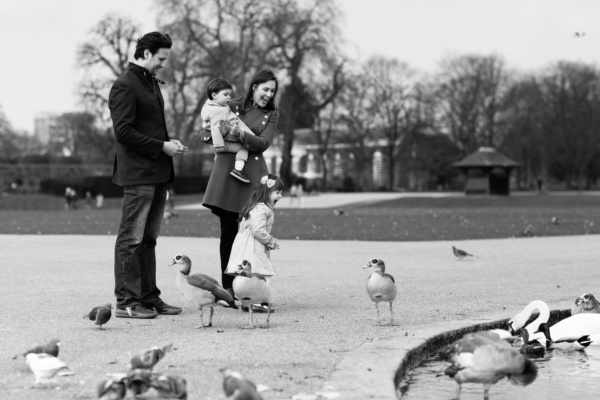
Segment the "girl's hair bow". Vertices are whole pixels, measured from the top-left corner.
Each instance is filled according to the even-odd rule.
[[[261,178],[261,184],[266,184],[268,188],[272,188],[275,184],[277,182],[273,179],[269,179],[267,174]]]

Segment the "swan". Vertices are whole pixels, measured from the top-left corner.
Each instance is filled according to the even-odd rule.
[[[562,320],[549,328],[549,332],[552,338],[557,341],[561,339],[577,339],[583,336],[589,335],[592,342],[591,345],[600,345],[600,314],[582,313],[584,314],[577,314]],[[530,335],[530,340],[537,340],[544,345],[546,338],[540,329],[532,335]]]
[[[556,348],[564,350],[574,350],[578,351],[585,350],[592,342],[589,335],[584,335],[580,337],[572,337],[574,338],[562,337],[553,339],[550,332],[550,329],[546,323],[541,323],[539,329],[539,331],[543,333],[545,337],[546,341],[546,348],[551,349]]]
[[[544,302],[540,300],[535,300],[528,304],[523,310],[508,321],[509,331],[513,334],[523,328],[527,329],[530,337],[537,331],[541,323],[547,323],[550,316],[550,310],[548,305]],[[532,315],[534,311],[538,311],[539,315],[536,319],[526,326],[525,326],[527,322]]]

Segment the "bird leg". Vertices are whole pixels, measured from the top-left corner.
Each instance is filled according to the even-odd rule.
[[[203,317],[203,307],[201,307],[199,308],[200,314],[200,323],[202,323],[198,326],[194,328],[198,329],[202,329],[204,328]]]
[[[489,400],[489,391],[492,385],[488,384],[484,384],[484,400]]]
[[[389,302],[390,306],[390,321],[388,325],[392,325],[394,321],[393,320],[393,302]]]
[[[461,384],[458,384],[456,395],[456,400],[460,400],[461,390]]]
[[[209,322],[207,326],[210,327],[212,327],[212,320],[214,312],[214,307],[210,307]]]
[[[264,326],[260,326],[260,328],[268,328],[270,327],[270,312],[271,312],[270,308],[270,304],[268,302],[267,304],[267,314],[266,325],[263,327]]]
[[[378,302],[375,302],[375,306],[377,311],[378,320],[378,324],[381,325],[380,314],[380,312],[378,306]]]

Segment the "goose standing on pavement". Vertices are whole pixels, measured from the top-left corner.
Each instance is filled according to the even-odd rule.
[[[204,328],[203,314],[203,310],[206,306],[210,308],[209,322],[206,326],[211,327],[215,306],[219,305],[218,301],[222,300],[232,308],[238,308],[235,304],[233,298],[230,293],[226,290],[213,278],[204,274],[198,274],[190,275],[191,267],[191,262],[190,258],[184,255],[176,255],[170,265],[180,265],[180,270],[176,276],[176,284],[179,289],[185,298],[192,302],[200,310],[200,319],[201,323],[197,328]]]
[[[541,323],[546,323],[550,316],[550,308],[546,303],[540,300],[535,300],[528,304],[523,310],[508,321],[508,325],[509,331],[514,334],[524,327],[528,330],[529,338],[533,337],[538,328]],[[529,324],[527,322],[536,310],[539,314],[538,317]]]
[[[389,274],[385,273],[385,264],[383,260],[379,259],[373,259],[367,263],[365,269],[373,267],[375,270],[369,277],[367,281],[367,291],[370,298],[374,303],[377,310],[378,323],[381,325],[380,313],[378,305],[381,302],[388,302],[390,307],[390,321],[388,325],[393,324],[393,302],[397,296],[397,288],[393,276]]]
[[[588,293],[584,293],[579,297],[575,299],[575,303],[571,309],[571,315],[574,315],[582,313],[600,313],[600,302],[595,298],[593,294]]]
[[[462,384],[467,383],[480,383],[484,385],[484,399],[489,399],[489,390],[498,381],[506,377],[514,384],[524,386],[533,382],[537,376],[537,368],[534,363],[510,345],[489,332],[476,332],[465,336],[452,344],[446,352],[450,366],[446,369],[445,374],[453,378],[458,384],[456,399],[460,399]]]
[[[271,295],[269,285],[264,277],[253,276],[250,262],[244,260],[238,267],[238,272],[232,284],[233,290],[239,300],[241,301],[242,305],[248,308],[250,317],[250,328],[255,329],[253,318],[253,304],[266,304],[267,312],[266,327],[269,328],[270,324],[270,299]]]

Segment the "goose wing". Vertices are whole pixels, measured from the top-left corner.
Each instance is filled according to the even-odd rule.
[[[188,284],[192,286],[209,292],[215,296],[215,301],[221,300],[232,303],[233,299],[229,292],[222,288],[217,281],[213,278],[209,276],[202,274],[193,274],[195,275],[188,276],[187,279]]]

